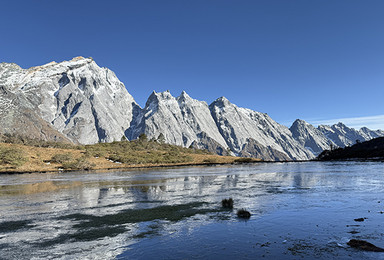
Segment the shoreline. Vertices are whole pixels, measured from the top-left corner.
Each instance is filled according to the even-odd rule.
[[[172,164],[150,165],[137,165],[118,167],[113,167],[101,168],[81,170],[75,169],[61,170],[48,170],[26,171],[0,171],[0,175],[5,174],[22,174],[43,173],[55,173],[78,172],[90,172],[111,171],[115,171],[117,170],[122,171],[126,171],[140,169],[144,169],[167,168],[177,168],[188,167],[209,166],[213,166],[232,165],[247,164],[262,163],[266,161],[255,161],[253,162],[242,163],[240,162],[235,162],[213,163],[202,163]]]
[[[163,145],[151,142],[119,142],[108,144],[98,144],[78,149],[27,146],[29,145],[18,144],[0,143],[4,151],[10,150],[6,155],[12,159],[17,159],[17,152],[24,157],[21,164],[17,164],[13,165],[9,163],[0,165],[0,175],[41,173],[50,174],[70,172],[98,172],[127,171],[151,169],[187,167],[201,167],[264,163],[292,163],[336,161],[352,161],[361,162],[380,161],[384,162],[384,157],[362,158],[355,158],[328,160],[315,159],[307,160],[265,161],[261,159],[244,157],[226,156],[221,156],[200,151],[183,148],[175,146]],[[56,158],[65,158],[60,161],[54,160]]]
[[[0,175],[24,174],[43,173],[52,174],[56,173],[77,172],[90,172],[88,173],[96,172],[100,172],[104,171],[106,172],[119,170],[117,171],[128,171],[132,170],[164,168],[171,168],[194,167],[198,167],[200,166],[205,167],[214,166],[237,165],[249,164],[270,163],[298,163],[313,162],[313,160],[284,161],[264,161],[255,159],[255,161],[241,162],[235,162],[236,158],[243,158],[241,157],[235,157],[233,162],[219,162],[213,163],[209,162],[189,163],[162,164],[156,165],[139,165],[123,166],[100,168],[89,169],[83,170],[75,169],[71,169],[47,170],[25,171],[0,171]]]
[[[350,161],[363,162],[377,162],[381,161],[384,162],[384,158],[369,158],[365,159],[359,158],[344,159],[326,160],[319,160],[315,159],[311,160],[304,160],[276,161],[264,161],[260,159],[253,158],[249,158],[250,160],[241,161],[244,157],[232,157],[232,161],[216,162],[195,162],[181,163],[159,164],[137,164],[129,165],[119,164],[115,166],[109,165],[106,167],[101,166],[89,169],[63,169],[59,167],[52,168],[48,169],[43,168],[34,170],[22,170],[12,169],[8,170],[0,169],[0,175],[14,175],[27,174],[40,173],[53,174],[71,172],[90,172],[88,173],[97,172],[124,171],[136,170],[140,170],[162,168],[171,168],[194,167],[202,167],[217,166],[250,164],[267,163],[273,164],[278,163],[294,163],[317,162],[346,162]]]

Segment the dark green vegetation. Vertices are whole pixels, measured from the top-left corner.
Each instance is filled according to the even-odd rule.
[[[219,209],[206,208],[207,203],[203,202],[194,202],[185,204],[160,206],[159,207],[144,209],[127,209],[114,214],[110,214],[102,216],[98,216],[86,214],[72,214],[60,217],[59,220],[72,220],[74,224],[73,227],[76,228],[77,232],[72,234],[64,234],[56,238],[42,242],[40,245],[49,246],[61,243],[68,240],[75,241],[90,241],[108,236],[109,238],[128,231],[126,225],[130,223],[138,223],[159,220],[164,220],[174,222],[200,214],[206,214],[210,213],[221,212],[221,210]],[[145,236],[145,234],[139,234],[139,236]],[[149,234],[152,232],[145,232]]]
[[[192,202],[192,203],[173,205],[168,205],[145,209],[127,209],[115,214],[101,216],[97,216],[85,214],[73,214],[61,217],[61,219],[69,219],[74,220],[74,227],[82,229],[87,228],[96,228],[103,225],[108,225],[112,226],[130,223],[146,222],[161,219],[171,221],[179,221],[184,218],[193,216],[197,214],[205,214],[209,212],[220,212],[220,209],[215,209],[203,208],[208,203],[202,202]]]
[[[0,223],[0,233],[11,232],[12,232],[16,231],[20,229],[29,228],[33,226],[28,220],[17,220],[15,221],[8,221]]]
[[[364,142],[358,142],[354,145],[350,147],[341,148],[335,149],[331,151],[327,150],[323,151],[316,159],[325,161],[332,160],[337,160],[360,159],[369,159],[384,160],[384,137],[380,137]]]

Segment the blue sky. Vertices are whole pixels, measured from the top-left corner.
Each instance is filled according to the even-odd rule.
[[[142,107],[153,90],[160,91],[169,90],[176,97],[184,90],[194,98],[210,102],[223,95],[237,105],[269,114],[275,121],[289,126],[297,117],[312,123],[344,121],[348,126],[359,127],[365,125],[373,129],[384,128],[384,0],[284,0],[246,1],[211,0],[97,1],[30,1],[4,0],[0,9],[0,61],[17,63],[24,68],[44,64],[54,60],[58,62],[71,59],[76,56],[93,57],[99,65],[112,69]]]

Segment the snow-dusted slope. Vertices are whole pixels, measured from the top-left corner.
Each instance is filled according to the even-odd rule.
[[[304,147],[312,152],[316,156],[320,154],[324,150],[329,150],[333,144],[334,148],[335,147],[334,143],[329,139],[319,130],[312,125],[308,123],[303,120],[297,119],[290,128],[290,130],[294,138]]]
[[[268,146],[267,147],[262,145],[255,140],[251,138],[248,138],[243,146],[241,151],[238,156],[245,157],[250,157],[261,158],[266,161],[282,161],[291,160],[291,158],[285,153],[279,151]]]
[[[128,139],[135,139],[142,133],[146,134],[149,139],[156,138],[162,133],[166,142],[172,144],[188,147],[193,144],[194,147],[201,148],[207,148],[215,143],[215,146],[219,145],[224,152],[227,147],[226,142],[220,134],[212,117],[211,117],[208,105],[204,102],[193,99],[183,91],[180,96],[176,98],[171,95],[169,91],[159,93],[153,92],[150,96],[145,107],[141,112],[134,120],[131,127],[128,131]]]
[[[77,57],[71,60],[59,63],[53,62],[41,66],[24,69],[13,63],[0,63],[0,133],[11,132],[49,140],[70,140],[84,144],[120,140],[124,134],[129,140],[135,139],[144,132],[150,139],[157,138],[162,134],[165,142],[186,147],[204,148],[220,154],[227,154],[228,149],[240,156],[256,157],[268,160],[304,160],[312,158],[324,149],[328,149],[332,142],[341,147],[353,144],[356,140],[363,141],[384,135],[384,131],[374,131],[364,128],[357,131],[340,123],[332,126],[321,126],[317,129],[301,120],[297,120],[290,129],[277,123],[266,114],[238,107],[223,97],[216,100],[209,106],[204,102],[192,98],[183,92],[176,99],[168,91],[160,93],[153,92],[149,98],[144,109],[140,108],[113,72],[106,68],[100,68],[92,58]]]
[[[367,141],[379,137],[384,136],[384,131],[380,130],[371,130],[365,127],[362,128],[358,131],[353,128],[350,128],[343,124],[340,122],[331,126],[325,125],[319,125],[318,128],[325,136],[336,144],[340,147],[350,146],[354,144],[358,141],[362,142]]]
[[[371,130],[366,127],[362,127],[359,131],[360,135],[363,136],[366,141],[370,140],[375,138],[382,137],[384,136],[384,131],[382,130]]]
[[[32,104],[22,96],[14,94],[3,86],[0,86],[0,133],[5,134],[15,134],[48,141],[70,142],[67,138],[52,127],[48,122],[44,121],[36,111],[38,110],[36,106]]]
[[[331,126],[325,125],[320,125],[316,128],[310,124],[302,120],[298,119],[291,125],[290,130],[294,138],[304,147],[313,152],[313,154],[317,156],[324,150],[329,150],[338,146],[341,147],[349,146],[354,144],[358,141],[362,142],[367,141],[379,137],[384,136],[384,131],[380,130],[371,130],[365,127],[362,128],[358,131],[353,128],[350,128],[341,123],[336,124]]]
[[[136,105],[135,101],[112,71],[106,68],[101,68],[90,58],[77,57],[69,61],[65,61],[60,63],[52,62],[45,65],[24,70],[14,64],[1,63],[0,72],[0,84],[19,96],[23,96],[33,105],[37,108],[37,113],[47,122],[70,139],[85,144],[95,143],[101,141],[109,142],[115,140],[120,140],[124,133],[129,127],[132,119],[133,110]]]
[[[356,130],[352,128],[347,127],[347,126],[340,122],[337,124],[335,124],[331,126],[323,125],[319,125],[318,128],[326,137],[334,142],[337,146],[342,147],[349,146],[355,144],[357,140],[360,141],[366,141],[366,139]]]
[[[313,154],[304,148],[293,138],[291,133],[288,128],[275,122],[266,114],[239,107],[229,102],[224,96],[214,101],[210,106],[211,113],[222,135],[231,149],[231,150],[240,155],[244,148],[251,151],[261,146],[268,149],[264,151],[272,152],[277,151],[273,157],[276,160],[284,160],[287,158],[294,160],[305,160],[313,158]],[[269,154],[262,157],[272,157]],[[257,147],[255,148],[255,141],[257,142]],[[249,143],[252,139],[252,144]]]

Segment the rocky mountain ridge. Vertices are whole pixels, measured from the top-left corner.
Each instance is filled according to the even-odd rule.
[[[204,148],[202,135],[210,138],[216,142],[216,146],[220,146],[222,151],[225,151],[228,147],[225,140],[220,134],[214,121],[210,114],[209,108],[206,102],[196,100],[191,98],[187,93],[183,91],[180,96],[176,98],[171,95],[169,91],[158,93],[154,91],[149,97],[145,107],[141,110],[135,118],[131,126],[128,130],[128,140],[137,139],[141,133],[145,133],[148,137],[157,139],[161,132],[166,142],[186,147],[190,147],[194,143],[195,148]],[[197,142],[203,142],[200,144]]]
[[[205,102],[193,99],[184,90],[179,97],[174,97],[167,91],[158,93],[154,91],[148,99],[144,108],[139,106],[113,72],[106,68],[100,68],[92,58],[77,57],[71,60],[58,63],[54,62],[41,66],[24,69],[13,63],[0,63],[0,121],[2,133],[20,133],[47,140],[68,140],[83,144],[118,141],[125,137],[129,140],[137,139],[143,132],[150,139],[161,139],[161,141],[186,147],[203,148],[219,154],[232,154],[240,156],[261,158],[265,160],[307,160],[312,158],[330,145],[347,145],[354,139],[366,139],[384,135],[384,131],[372,131],[365,128],[356,133],[344,126],[319,126],[317,129],[303,121],[296,121],[290,129],[274,121],[266,114],[238,107],[224,97],[219,98],[209,105]]]
[[[26,101],[16,106],[14,110],[23,110],[22,106],[28,103],[42,119],[49,123],[51,127],[61,133],[72,141],[87,144],[99,142],[110,142],[114,140],[120,140],[132,120],[133,110],[137,105],[133,98],[127,91],[124,84],[120,82],[113,72],[106,68],[100,68],[92,58],[77,57],[69,61],[65,61],[60,63],[52,62],[42,66],[23,69],[14,64],[0,63],[0,86]]]
[[[273,120],[266,114],[238,107],[230,102],[224,96],[214,101],[210,106],[211,113],[218,127],[220,132],[226,141],[232,151],[239,155],[258,156],[262,158],[276,160],[286,160],[286,158],[293,160],[304,160],[312,158],[312,154],[298,144],[287,127],[279,124]]]
[[[355,130],[354,128],[350,128],[343,124],[340,122],[331,126],[323,125],[319,125],[318,128],[326,137],[334,142],[338,146],[342,148],[348,146],[350,146],[356,143],[357,140],[361,142],[366,141],[379,137],[384,136],[384,131],[380,130],[376,130],[376,131],[368,129],[369,128],[364,127],[359,130]]]
[[[316,128],[303,120],[298,119],[291,125],[290,129],[295,139],[303,146],[311,151],[316,156],[325,150],[332,150],[336,148],[342,148],[350,146],[360,142],[368,141],[372,139],[384,136],[384,131],[380,130],[371,130],[365,127],[364,127],[359,130],[355,130],[354,128],[350,128],[340,122],[331,126],[325,125],[320,125]]]
[[[290,130],[294,138],[304,147],[312,152],[316,156],[324,150],[329,150],[332,146],[336,146],[332,140],[326,137],[324,133],[317,128],[303,120],[298,119],[291,125]]]

